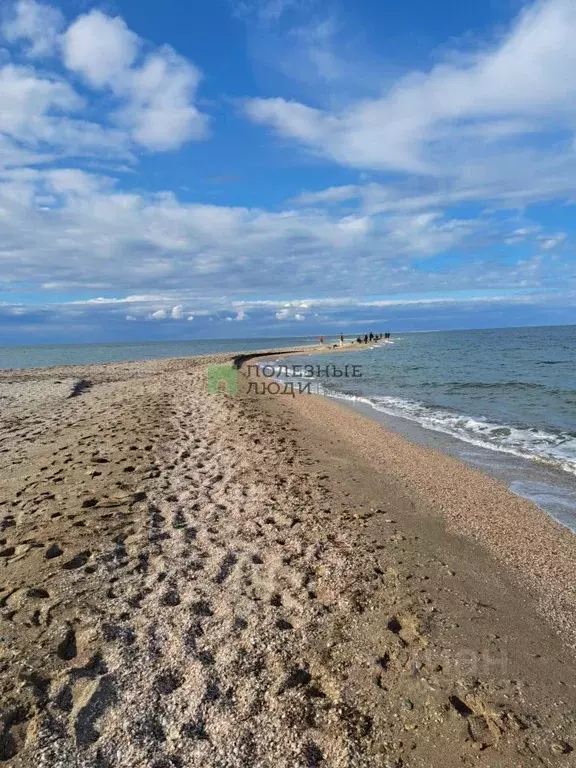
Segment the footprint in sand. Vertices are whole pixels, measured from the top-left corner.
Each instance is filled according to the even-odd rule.
[[[45,553],[45,559],[52,559],[58,557],[64,553],[60,546],[54,543],[49,546]]]
[[[27,710],[23,707],[18,707],[5,713],[2,718],[2,727],[0,733],[0,761],[4,762],[10,760],[18,754],[24,745],[28,726],[29,714]]]
[[[157,677],[154,682],[154,689],[161,695],[169,695],[179,688],[183,683],[182,677],[173,671],[167,671]]]
[[[91,550],[86,550],[79,553],[73,557],[73,558],[62,565],[62,568],[66,570],[75,570],[85,565],[88,561],[91,555]]]
[[[10,546],[0,551],[0,557],[8,558],[13,556],[15,553],[15,548],[14,546]]]
[[[116,685],[114,675],[107,674],[89,684],[82,693],[75,708],[74,728],[77,744],[82,745],[94,744],[100,737],[100,733],[95,726],[97,722],[117,700]]]
[[[69,628],[64,637],[57,647],[57,654],[59,658],[65,661],[72,661],[77,655],[77,643],[75,629]]]
[[[276,628],[282,631],[288,631],[293,629],[294,628],[292,624],[290,622],[283,619],[278,619],[275,624]]]
[[[162,605],[173,607],[178,606],[181,601],[180,595],[178,593],[175,589],[170,589],[162,595],[161,601]]]

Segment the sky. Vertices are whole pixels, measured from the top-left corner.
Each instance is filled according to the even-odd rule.
[[[53,0],[2,0],[0,7],[0,344],[25,344],[298,335],[496,327],[576,323],[576,0],[487,0],[481,3],[419,0],[186,0]]]

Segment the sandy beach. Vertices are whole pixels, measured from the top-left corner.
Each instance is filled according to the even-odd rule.
[[[207,366],[231,359],[218,356],[0,372],[0,566],[1,710],[0,763],[12,766],[280,768],[423,768],[576,766],[576,592],[574,535],[501,485],[445,455],[416,445],[330,400],[306,394],[296,397],[249,394],[245,365],[236,396],[208,394]]]

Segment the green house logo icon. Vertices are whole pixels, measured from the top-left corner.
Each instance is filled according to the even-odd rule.
[[[210,394],[221,394],[225,393],[229,395],[236,395],[238,388],[238,371],[233,365],[210,365],[207,370],[208,386],[208,390]]]

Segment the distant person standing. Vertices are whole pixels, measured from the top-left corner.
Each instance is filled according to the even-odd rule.
[[[344,337],[342,333],[341,333],[339,337],[340,346],[342,347],[344,344]]]
[[[367,344],[368,344],[368,337],[367,333],[364,337],[364,343]]]
[[[319,343],[321,344],[325,343],[324,342],[323,336],[320,336],[319,339]]]
[[[371,332],[370,331],[369,338],[370,342],[372,342],[374,338],[374,334]]]

